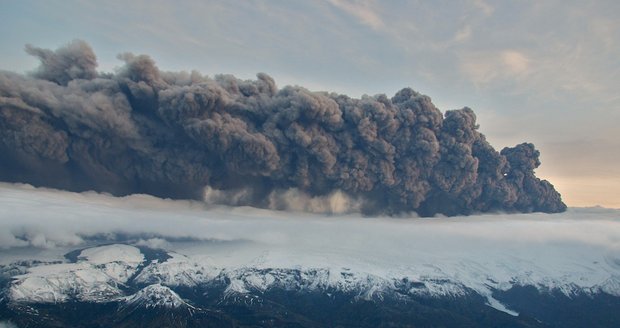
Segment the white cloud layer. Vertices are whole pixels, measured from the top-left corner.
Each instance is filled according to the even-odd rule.
[[[620,251],[620,210],[597,208],[572,208],[561,214],[492,214],[464,217],[425,219],[415,218],[362,218],[358,214],[326,215],[210,205],[202,202],[165,200],[145,195],[135,195],[119,198],[97,193],[76,193],[1,183],[0,188],[0,248],[9,248],[29,246],[49,248],[82,244],[87,237],[129,235],[142,236],[141,244],[166,249],[168,239],[188,238],[206,240],[236,241],[240,240],[276,246],[305,245],[310,249],[321,248],[380,249],[387,251],[420,250],[431,248],[462,251],[484,245],[504,244],[521,245],[577,244]]]

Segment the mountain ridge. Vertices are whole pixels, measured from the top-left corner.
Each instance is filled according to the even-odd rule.
[[[26,269],[25,273],[12,276],[8,286],[4,291],[5,316],[18,315],[29,317],[36,322],[47,311],[58,320],[63,321],[58,309],[87,307],[101,308],[94,313],[106,308],[115,309],[119,317],[145,316],[166,317],[164,321],[175,327],[190,327],[194,316],[198,322],[214,313],[227,313],[228,319],[235,321],[242,312],[252,316],[273,316],[283,319],[291,307],[303,313],[305,307],[335,306],[371,308],[378,315],[386,315],[395,309],[440,304],[440,308],[430,307],[440,312],[444,310],[458,317],[465,303],[470,303],[479,311],[503,318],[519,327],[528,327],[535,320],[520,294],[525,294],[531,300],[554,298],[566,304],[579,303],[588,298],[595,304],[599,298],[620,306],[620,284],[610,284],[605,288],[581,288],[573,284],[559,286],[544,280],[534,284],[521,284],[515,281],[510,287],[474,289],[456,280],[423,278],[413,281],[407,278],[391,279],[374,275],[363,275],[346,268],[339,272],[324,269],[278,268],[257,268],[217,269],[202,265],[179,253],[158,251],[164,260],[150,258],[148,265],[143,265],[145,260],[140,248],[125,244],[109,244],[82,249],[76,263],[37,263]],[[302,321],[312,317],[310,312],[297,318]],[[102,257],[89,257],[82,254],[108,254]],[[339,318],[348,315],[331,313],[334,318]],[[101,275],[107,275],[109,280],[95,279]],[[4,265],[3,271],[9,271],[11,265]],[[507,320],[504,314],[514,318]],[[527,314],[519,313],[523,308]],[[410,313],[407,320],[413,320]],[[60,287],[54,291],[52,286]],[[38,284],[31,283],[33,278]]]

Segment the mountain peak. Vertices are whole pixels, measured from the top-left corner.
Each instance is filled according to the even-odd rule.
[[[194,308],[183,300],[179,295],[169,288],[160,284],[152,284],[140,290],[134,294],[124,298],[124,300],[127,304],[149,308],[174,308],[187,307]]]

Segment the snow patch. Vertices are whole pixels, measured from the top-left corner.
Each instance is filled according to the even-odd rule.
[[[497,300],[490,296],[487,296],[487,305],[502,312],[506,313],[513,316],[517,316],[520,314],[519,313],[509,309],[503,304]]]
[[[90,248],[83,250],[78,257],[78,259],[94,264],[106,264],[114,262],[123,263],[130,265],[137,265],[143,261],[144,257],[138,248],[129,245],[121,244],[115,244],[113,245],[109,245]]]
[[[168,253],[171,257],[162,263],[156,262],[151,263],[142,270],[135,278],[135,282],[145,284],[160,283],[169,286],[184,286],[193,287],[211,280],[215,278],[221,272],[207,263],[201,263],[191,260],[186,256],[176,253]]]

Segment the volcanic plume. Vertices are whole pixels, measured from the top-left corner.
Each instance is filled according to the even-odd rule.
[[[76,40],[54,51],[27,45],[26,52],[41,59],[40,68],[28,75],[2,71],[0,77],[0,180],[79,191],[94,190],[120,195],[146,193],[162,197],[202,199],[206,190],[240,197],[221,197],[236,204],[275,208],[285,207],[280,200],[292,190],[309,198],[328,197],[337,194],[358,205],[363,212],[371,214],[394,214],[414,211],[423,216],[438,214],[453,215],[487,211],[560,212],[566,209],[559,194],[550,183],[535,176],[534,169],[540,165],[539,153],[530,142],[496,151],[479,131],[474,112],[469,108],[440,112],[427,96],[405,87],[390,98],[383,94],[357,99],[335,93],[313,92],[298,86],[277,87],[270,75],[259,73],[256,80],[241,80],[229,75],[204,76],[197,72],[162,72],[148,55],[119,54],[124,66],[115,73],[98,73],[96,57],[88,43]]]

